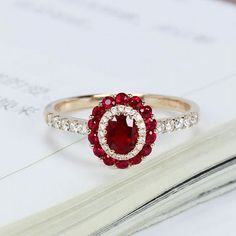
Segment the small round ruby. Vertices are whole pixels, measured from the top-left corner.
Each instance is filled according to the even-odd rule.
[[[124,169],[128,167],[129,166],[129,162],[125,160],[119,160],[121,161],[116,161],[115,164],[117,168]]]
[[[94,154],[99,157],[103,157],[105,155],[105,151],[103,150],[101,146],[97,145],[95,145],[93,149]]]
[[[91,144],[97,144],[99,141],[97,135],[97,133],[92,131],[92,132],[89,133],[88,138],[88,139]]]
[[[103,108],[104,107],[98,106],[97,106],[93,108],[92,115],[96,118],[101,118],[101,117],[104,113],[105,112]]]
[[[146,143],[149,144],[153,144],[155,142],[156,138],[157,138],[156,133],[155,133],[151,131],[147,134],[146,139]]]
[[[90,130],[94,130],[98,128],[99,121],[98,123],[98,121],[94,119],[90,119],[88,122],[88,127]]]
[[[147,130],[152,131],[156,129],[157,125],[157,121],[155,119],[149,118],[150,119],[146,120],[146,126]]]
[[[139,164],[142,160],[142,157],[139,155],[138,155],[134,157],[129,160],[129,162],[131,165],[135,165]]]
[[[152,151],[152,147],[150,145],[146,144],[143,148],[139,154],[139,155],[144,156],[148,156]]]
[[[109,109],[113,106],[115,105],[115,101],[113,97],[109,96],[105,97],[104,97],[102,101],[102,104],[105,109]]]
[[[107,166],[111,166],[114,165],[115,161],[116,160],[108,156],[104,157],[103,160],[104,164],[109,165]]]
[[[119,93],[118,95],[117,93],[115,100],[116,104],[120,104],[125,105],[127,104],[129,100],[129,96],[127,94],[123,93]]]
[[[140,112],[142,116],[144,119],[148,119],[152,117],[152,108],[149,106],[143,106],[140,108]]]
[[[142,102],[141,98],[137,96],[132,96],[134,97],[131,97],[129,101],[129,105],[135,109],[137,109],[141,108],[142,104]]]

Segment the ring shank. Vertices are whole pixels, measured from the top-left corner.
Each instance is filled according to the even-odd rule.
[[[106,96],[110,96],[110,94],[101,94],[97,95],[91,95],[81,96],[69,98],[58,100],[48,105],[45,109],[45,114],[47,123],[52,126],[56,128],[51,122],[51,118],[55,117],[61,121],[66,119],[70,122],[77,122],[82,125],[84,129],[87,127],[87,120],[73,117],[67,115],[67,113],[74,112],[94,107]],[[190,126],[197,123],[199,114],[199,109],[197,105],[193,102],[188,100],[176,97],[167,96],[151,94],[134,94],[140,97],[146,103],[154,108],[159,109],[163,109],[180,113],[182,114],[180,115],[163,119],[157,119],[159,125],[168,122],[171,127],[169,127],[170,131],[174,131],[173,124],[177,120],[186,118],[187,115],[190,122],[190,117],[195,119],[194,123],[190,124]],[[163,129],[162,133],[168,132],[164,126]],[[61,126],[58,122],[58,126],[62,127]]]
[[[185,100],[185,99],[175,97],[156,95],[142,95],[138,94],[145,102],[154,108],[159,108],[172,110],[181,112],[185,112],[190,110],[194,110],[194,106],[196,109],[196,104],[193,104],[193,102]],[[71,112],[89,108],[96,106],[102,99],[105,96],[110,96],[105,94],[106,95],[90,95],[74,97],[65,99],[59,100],[53,103],[51,107],[54,107],[54,110],[58,112]]]

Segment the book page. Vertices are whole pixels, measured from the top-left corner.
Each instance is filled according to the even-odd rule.
[[[236,117],[236,110],[231,108],[235,99],[236,75],[236,52],[235,43],[236,37],[235,28],[236,22],[235,7],[220,2],[184,0],[150,1],[133,0],[114,2],[107,1],[63,0],[55,1],[11,0],[0,3],[0,27],[1,31],[0,44],[0,118],[2,126],[0,137],[2,142],[0,161],[0,210],[0,225],[6,224],[54,205],[97,186],[109,182],[122,175],[126,170],[113,169],[103,165],[93,154],[85,137],[50,129],[44,124],[43,111],[48,102],[60,98],[95,93],[133,92],[166,94],[176,96],[182,96],[196,101],[201,107],[201,121],[198,127],[173,134],[161,135],[153,153],[149,158],[158,158],[159,154],[188,140],[212,127]],[[81,114],[86,118],[89,114]]]

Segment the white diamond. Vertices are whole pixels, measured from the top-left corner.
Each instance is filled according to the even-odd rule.
[[[193,125],[197,123],[198,119],[198,117],[196,113],[193,113],[191,117],[191,122]]]
[[[111,113],[114,115],[118,114],[117,113],[117,107],[112,107],[111,109]]]
[[[143,118],[142,117],[138,112],[135,117],[135,120],[138,122],[143,121]]]
[[[184,125],[184,118],[182,117],[175,120],[175,128],[178,130],[183,129]]]
[[[103,116],[100,122],[105,123],[103,124],[107,124],[109,120],[105,115],[104,118]]]
[[[174,120],[167,120],[165,123],[165,127],[167,132],[172,132],[173,131],[175,127],[175,123]]]
[[[122,160],[122,155],[120,154],[116,154],[116,158],[119,160]]]
[[[100,122],[99,126],[99,130],[103,130],[106,129],[107,125],[108,124]]]
[[[123,105],[119,105],[118,107],[118,111],[121,113],[123,113],[125,108],[125,106]]]
[[[144,144],[137,144],[136,147],[138,151],[142,149],[143,145]]]
[[[157,124],[157,132],[160,133],[164,133],[165,131],[165,123],[161,121],[160,120]]]
[[[109,146],[105,143],[100,145],[102,146],[102,147],[107,154],[108,154],[109,150]]]
[[[139,137],[138,142],[142,144],[144,144],[146,139],[145,137]]]
[[[52,126],[52,122],[53,114],[51,113],[47,115],[47,124],[50,126]]]
[[[126,112],[129,116],[130,114],[130,113],[132,110],[132,108],[127,106],[125,108],[125,114]]]
[[[105,138],[106,132],[105,130],[99,130],[99,134],[98,132],[99,136],[99,137],[103,138],[104,136]]]
[[[87,124],[86,123],[82,123],[84,124],[81,124],[80,133],[84,135],[85,134],[89,133],[88,132]]]
[[[102,138],[100,135],[100,141],[99,139],[101,146],[103,144],[107,144],[107,141],[105,137],[103,136]]]
[[[79,123],[77,125],[77,133],[81,133],[82,129],[82,125],[83,124]]]
[[[132,108],[129,114],[130,116],[134,116],[136,113],[137,112],[133,109]]]
[[[78,129],[78,122],[76,121],[72,121],[70,124],[70,130],[71,132],[75,132],[76,133]]]
[[[138,127],[142,129],[146,127],[144,122],[143,122],[139,124],[138,123]]]
[[[134,153],[130,152],[126,155],[126,159],[129,159],[133,157],[133,154]]]
[[[184,117],[184,123],[185,127],[190,127],[191,125],[191,117],[187,115]]]
[[[111,119],[113,115],[112,114],[110,111],[108,111],[105,113],[105,117],[108,117],[106,118]]]
[[[115,153],[115,151],[110,149],[108,145],[109,151],[109,153],[112,155],[116,154]]]
[[[139,131],[138,131],[140,135],[145,135],[146,134],[146,130],[144,129],[139,129]]]
[[[69,120],[65,119],[64,118],[61,122],[61,128],[66,131],[68,131],[70,127],[70,123]]]
[[[61,124],[61,120],[59,116],[54,116],[52,119],[52,126],[55,128],[59,129]]]

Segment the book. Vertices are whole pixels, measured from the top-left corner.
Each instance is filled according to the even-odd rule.
[[[210,131],[206,134],[191,141],[182,146],[163,154],[160,158],[147,162],[138,169],[131,171],[111,184],[97,188],[82,195],[74,198],[54,207],[11,225],[0,230],[0,235],[19,236],[36,235],[130,235],[144,228],[181,212],[203,201],[205,201],[222,194],[235,188],[236,184],[236,119],[215,129]]]
[[[154,93],[185,97],[194,100],[201,107],[201,117],[199,126],[192,130],[187,130],[169,135],[158,136],[158,142],[152,154],[144,165],[161,159],[169,151],[181,146],[197,137],[202,137],[212,128],[225,124],[236,117],[236,111],[232,108],[235,97],[235,14],[234,4],[225,4],[219,1],[190,2],[180,1],[150,1],[150,5],[139,1],[133,2],[121,1],[114,3],[107,1],[47,1],[11,0],[0,4],[2,38],[0,38],[0,113],[1,129],[0,138],[1,142],[0,171],[0,228],[43,211],[77,196],[84,196],[95,189],[112,184],[134,171],[139,171],[139,167],[121,171],[103,166],[93,155],[86,140],[80,136],[47,129],[43,119],[43,110],[47,103],[59,98],[86,94],[123,92],[142,93]],[[89,111],[81,115],[88,118]],[[212,20],[208,19],[210,10]]]

